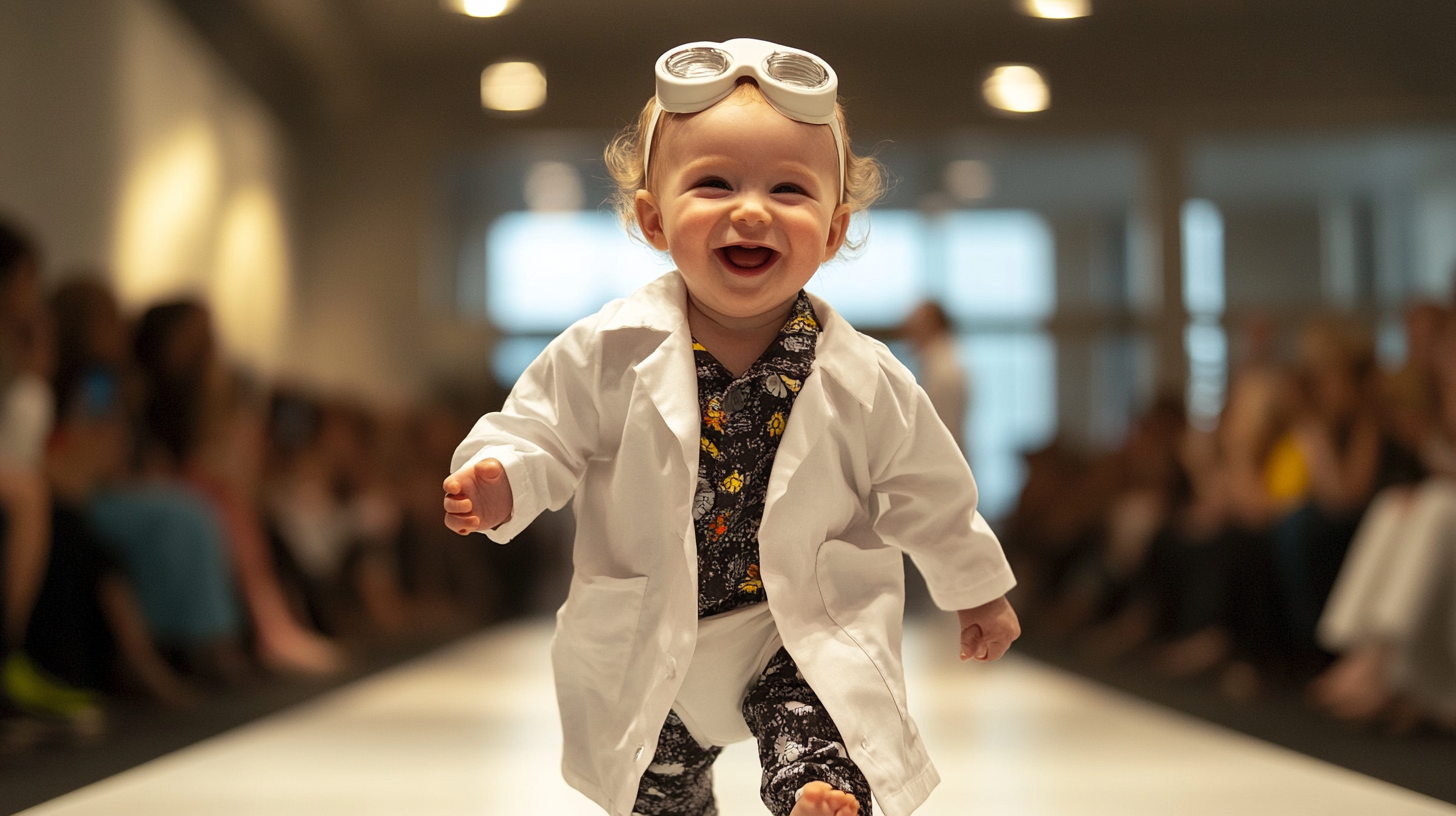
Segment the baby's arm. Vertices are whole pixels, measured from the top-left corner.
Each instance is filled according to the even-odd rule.
[[[446,479],[443,486],[446,495],[444,501],[445,523],[448,528],[462,535],[483,530],[493,529],[512,518],[513,498],[509,479],[502,464],[496,459],[488,458],[461,468]]]
[[[985,662],[998,660],[1020,635],[1021,629],[1017,615],[1006,597],[1002,596],[988,603],[969,609],[959,610],[961,660],[973,659]]]
[[[601,314],[580,321],[556,338],[522,374],[502,408],[481,418],[457,449],[452,460],[450,476],[444,481],[445,526],[458,533],[482,532],[498,544],[510,541],[543,511],[560,509],[570,500],[589,460],[601,444],[599,406],[605,388],[601,368],[601,336],[594,330]],[[606,377],[606,382],[618,382],[621,377]]]
[[[885,351],[880,354],[897,398],[869,415],[866,430],[870,448],[871,475],[877,496],[875,528],[886,541],[910,554],[925,579],[933,600],[940,609],[959,611],[961,659],[993,660],[1000,657],[1021,632],[1015,613],[1004,596],[1016,583],[997,538],[977,511],[977,492],[970,470],[948,430],[938,419],[927,396]]]

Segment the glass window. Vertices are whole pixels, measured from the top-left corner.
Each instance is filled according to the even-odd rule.
[[[1184,303],[1189,312],[1196,315],[1216,315],[1223,313],[1225,300],[1224,273],[1224,230],[1222,217],[1216,205],[1205,199],[1192,199],[1185,202],[1182,213]]]
[[[1025,477],[1022,453],[1048,444],[1056,432],[1056,358],[1053,340],[1045,331],[964,334],[960,341],[960,356],[971,375],[972,406],[967,419],[967,451],[980,493],[980,510],[988,519],[1002,518],[1013,509]]]
[[[495,344],[492,354],[492,372],[499,383],[508,386],[516,382],[526,369],[544,350],[552,338],[548,336],[533,335],[500,338]]]
[[[586,211],[582,212],[513,212],[499,217],[490,228],[487,240],[487,308],[492,322],[505,333],[556,333],[615,298],[623,297],[672,268],[670,258],[629,237],[614,213]]]
[[[924,217],[915,211],[886,210],[872,212],[867,244],[860,250],[842,252],[842,257],[823,266],[805,288],[825,299],[852,324],[860,328],[885,328],[898,326],[925,295],[925,284],[923,272],[927,233]]]
[[[897,327],[920,301],[938,296],[959,325],[961,357],[972,381],[972,398],[966,426],[969,452],[981,492],[982,512],[993,519],[1012,509],[1023,479],[1021,452],[1044,444],[1056,430],[1055,357],[1052,341],[1039,325],[1054,307],[1053,237],[1043,218],[1030,211],[968,211],[932,218],[911,210],[874,211],[867,246],[821,268],[808,285],[859,329],[882,330]],[[629,238],[614,214],[603,212],[537,212],[511,212],[496,219],[488,231],[486,253],[487,312],[503,336],[495,346],[491,366],[503,385],[513,383],[555,334],[614,298],[625,296],[673,267],[669,257]],[[895,351],[914,366],[909,348],[897,343]]]
[[[954,212],[944,217],[945,280],[944,305],[953,316],[962,321],[1039,320],[1050,316],[1055,306],[1054,243],[1050,228],[1041,216],[1031,211],[1015,210]]]
[[[1184,302],[1191,319],[1185,330],[1185,348],[1188,356],[1189,372],[1187,399],[1189,418],[1198,427],[1211,430],[1223,408],[1228,376],[1228,342],[1220,318],[1225,308],[1224,229],[1222,215],[1214,203],[1205,199],[1190,199],[1184,203],[1182,211],[1183,272]]]

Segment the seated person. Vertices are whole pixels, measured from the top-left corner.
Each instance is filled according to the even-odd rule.
[[[81,736],[95,736],[102,728],[103,719],[95,692],[113,687],[115,657],[142,688],[167,705],[187,706],[194,695],[157,652],[127,581],[88,520],[84,507],[98,483],[126,451],[116,440],[125,438],[110,379],[95,374],[63,385],[58,402],[59,417],[46,446],[45,469],[51,500],[51,535],[40,585],[35,588],[21,646],[7,657],[4,675],[6,697],[13,706],[26,714],[64,720]]]

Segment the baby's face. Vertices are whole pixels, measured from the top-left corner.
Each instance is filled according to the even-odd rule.
[[[833,257],[843,242],[849,218],[848,208],[839,204],[838,159],[830,127],[791,121],[760,100],[732,98],[673,124],[654,151],[655,189],[638,193],[637,213],[644,236],[657,248],[669,251],[696,303],[725,318],[746,319],[774,312],[795,297],[823,262]]]

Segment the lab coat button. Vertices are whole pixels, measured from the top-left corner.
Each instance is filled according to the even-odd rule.
[[[667,661],[667,666],[666,675],[669,680],[675,679],[676,675],[676,662],[674,658],[669,657]]]
[[[644,750],[645,745],[639,745],[636,749],[634,755],[634,761],[639,760]]]
[[[868,751],[870,746],[867,738],[862,738],[860,743],[860,747],[866,751]]]

